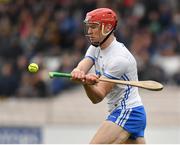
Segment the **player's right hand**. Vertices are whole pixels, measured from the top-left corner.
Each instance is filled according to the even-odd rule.
[[[85,81],[85,73],[79,69],[77,68],[73,69],[73,71],[71,73],[71,78],[72,80],[77,82],[84,83]]]
[[[86,75],[85,84],[90,85],[95,85],[97,83],[100,76],[97,75],[92,73],[90,73]]]

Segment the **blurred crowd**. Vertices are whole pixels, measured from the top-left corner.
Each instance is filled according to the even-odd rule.
[[[118,40],[126,45],[126,46],[133,54],[137,61],[139,73],[139,80],[152,79],[167,84],[175,84],[180,85],[180,3],[176,0],[91,0],[0,0],[0,86],[0,96],[31,97],[44,97],[53,96],[58,94],[65,89],[72,87],[76,85],[67,79],[48,79],[48,71],[53,71],[70,72],[83,57],[89,45],[89,43],[83,33],[83,21],[87,12],[99,7],[107,7],[111,8],[117,12],[119,20],[115,34]],[[27,65],[32,62],[39,64],[40,70],[34,74],[27,72]]]

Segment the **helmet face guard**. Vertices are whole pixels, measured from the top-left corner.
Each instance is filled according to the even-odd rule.
[[[84,21],[84,32],[86,36],[89,36],[91,32],[89,32],[90,29],[94,29],[99,30],[101,29],[100,23],[97,22],[95,23],[96,22],[90,23],[86,21]]]
[[[101,29],[101,27],[99,23],[98,22],[96,23],[91,23],[84,21],[84,31],[85,35],[91,43],[93,45],[96,47],[99,46],[100,42],[99,41],[95,42],[94,40],[94,43],[91,39],[91,35],[92,31],[90,30],[94,30],[100,32]],[[99,39],[100,37],[100,33],[99,34]]]

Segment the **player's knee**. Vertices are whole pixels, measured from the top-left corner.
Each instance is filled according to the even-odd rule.
[[[135,140],[136,144],[146,144],[145,139],[144,137],[139,137]]]
[[[93,140],[88,144],[106,144],[108,143],[101,141]]]

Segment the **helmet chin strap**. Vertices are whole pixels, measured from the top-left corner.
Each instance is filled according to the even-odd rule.
[[[93,46],[97,47],[101,45],[107,40],[114,30],[114,28],[101,42],[93,43],[95,44],[92,43]]]

